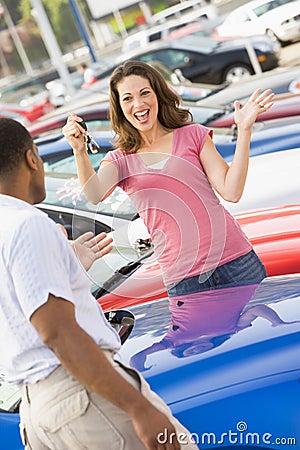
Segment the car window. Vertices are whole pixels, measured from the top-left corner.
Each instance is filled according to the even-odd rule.
[[[159,31],[157,32],[156,32],[152,34],[149,35],[149,42],[153,42],[153,41],[161,39],[162,35],[162,33],[163,32]]]
[[[46,161],[44,161],[44,169],[46,173],[52,172],[59,173],[72,174],[76,175],[77,171],[74,155],[67,156],[63,158],[59,155],[48,155]],[[90,154],[89,157],[93,167],[96,171],[99,167],[100,162],[108,151],[112,149],[108,148],[104,149],[102,148],[100,149],[104,152],[99,152],[94,154]]]
[[[209,125],[211,121],[215,120],[220,117],[224,116],[226,113],[226,109],[224,108],[203,107],[195,105],[184,104],[183,106],[187,107],[189,109],[193,116],[194,120],[196,123],[200,123],[204,125]]]
[[[267,2],[255,8],[253,8],[254,13],[259,17],[264,14],[278,7],[294,1],[296,0],[273,0],[269,2]]]
[[[159,50],[154,52],[150,52],[145,55],[142,55],[139,59],[146,63],[156,60],[160,61],[167,66],[172,70],[181,66],[186,65],[189,60],[192,56],[191,52],[184,51],[180,50],[170,49]]]
[[[14,385],[10,384],[8,384],[5,380],[5,373],[4,369],[0,367],[0,411],[9,412],[15,412],[16,407],[18,404],[20,400],[20,391],[18,387]]]
[[[112,194],[107,199],[96,205],[89,202],[82,190],[81,186],[77,177],[63,174],[56,176],[53,174],[46,174],[46,197],[43,203],[53,205],[69,207],[69,208],[112,216],[127,219],[131,219],[137,212],[134,205],[126,193],[121,188],[116,188]]]

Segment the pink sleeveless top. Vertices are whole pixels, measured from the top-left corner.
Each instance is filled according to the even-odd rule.
[[[104,160],[113,162],[117,166],[119,177],[119,186],[129,195],[141,217],[147,226],[155,247],[155,253],[162,269],[165,285],[175,283],[185,278],[209,271],[250,251],[252,247],[236,220],[220,203],[211,186],[205,174],[199,158],[204,143],[208,135],[213,133],[207,128],[198,124],[191,124],[174,130],[171,154],[162,169],[150,168],[144,164],[138,153],[124,155],[120,149],[109,152]]]

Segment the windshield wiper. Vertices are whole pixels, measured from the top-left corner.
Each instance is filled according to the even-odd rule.
[[[226,113],[225,109],[224,111],[220,112],[218,112],[214,114],[208,118],[203,122],[200,123],[205,126],[210,124],[213,121],[219,118],[220,117],[224,116]]]
[[[115,289],[130,277],[141,265],[144,260],[148,258],[154,253],[154,248],[145,253],[139,258],[137,260],[131,261],[127,264],[116,270],[113,275],[104,282],[103,285],[92,293],[95,298],[98,299],[108,293],[113,291]]]

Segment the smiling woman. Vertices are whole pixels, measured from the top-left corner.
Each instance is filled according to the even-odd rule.
[[[220,203],[212,187],[216,190],[221,197],[235,203],[241,196],[246,179],[252,127],[259,114],[272,106],[272,90],[256,90],[242,108],[240,102],[235,102],[235,120],[238,130],[235,155],[230,167],[217,151],[211,138],[213,133],[204,126],[192,123],[191,113],[180,105],[179,97],[172,91],[159,73],[153,68],[142,62],[128,61],[113,71],[110,83],[110,112],[112,127],[117,134],[116,150],[109,152],[101,162],[97,175],[93,169],[89,160],[79,117],[71,113],[63,130],[75,154],[80,182],[89,200],[94,203],[105,200],[118,185],[129,195],[146,225],[153,241],[155,254],[162,270],[165,286],[170,296],[201,291],[224,285],[229,286],[239,281],[255,283],[261,281],[266,275],[265,269],[236,220]]]

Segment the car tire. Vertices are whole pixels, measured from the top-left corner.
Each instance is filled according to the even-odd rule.
[[[225,70],[222,81],[228,83],[232,83],[240,80],[247,77],[252,76],[253,72],[250,67],[245,64],[237,64],[229,67]]]

